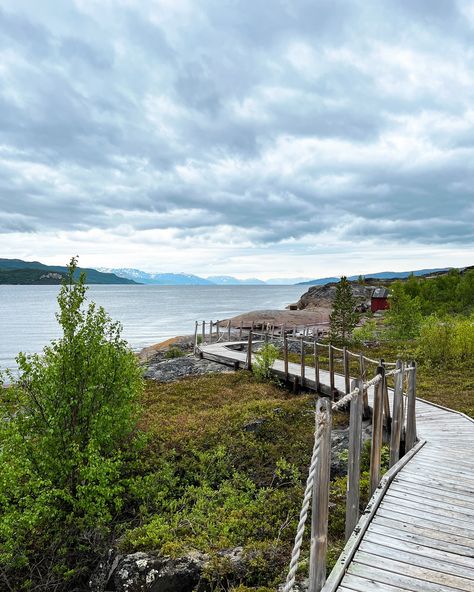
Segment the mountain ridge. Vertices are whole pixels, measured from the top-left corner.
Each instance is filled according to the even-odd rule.
[[[67,266],[52,266],[44,264],[38,261],[26,261],[19,259],[14,259],[0,258],[0,283],[12,285],[37,285],[46,284],[55,285],[60,284],[67,275]],[[77,278],[82,271],[86,274],[86,284],[137,284],[132,280],[120,277],[112,273],[104,273],[92,268],[79,268],[76,272],[75,277]]]

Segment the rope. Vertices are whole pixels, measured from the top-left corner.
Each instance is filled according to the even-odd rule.
[[[291,592],[294,584],[295,580],[305,527],[308,514],[309,506],[312,496],[312,491],[318,465],[320,445],[320,441],[326,419],[325,414],[320,414],[318,418],[318,423],[315,432],[315,437],[311,461],[308,474],[303,502],[291,557],[289,569],[284,587],[282,592]]]
[[[356,396],[359,394],[359,389],[357,386],[354,390],[347,394],[338,401],[332,404],[332,411],[336,411],[342,408]]]

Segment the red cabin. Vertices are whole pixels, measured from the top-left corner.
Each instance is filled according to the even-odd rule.
[[[389,307],[389,290],[385,288],[375,288],[372,293],[371,298],[371,309],[372,313],[381,310],[387,310]]]

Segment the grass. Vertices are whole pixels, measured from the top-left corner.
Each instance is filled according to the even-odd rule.
[[[352,346],[348,348],[355,353],[362,353],[372,359],[383,359],[388,362],[393,362],[399,359],[406,361],[417,360],[417,396],[426,400],[466,414],[474,418],[474,365],[463,363],[441,368],[423,364],[423,360],[417,358],[417,348],[414,342],[404,341],[406,342],[386,342],[376,347],[362,347]],[[359,374],[359,364],[357,360],[351,357],[350,366],[350,374],[356,378]],[[328,355],[322,350],[320,356],[320,368],[328,370]],[[335,371],[340,374],[344,372],[342,363],[339,358],[341,354],[337,352],[335,363]],[[369,379],[376,371],[376,364],[367,364],[367,375]],[[305,358],[305,365],[314,367],[314,359],[312,354],[307,354]],[[289,361],[300,364],[300,354],[289,354]]]
[[[284,580],[294,539],[313,442],[314,424],[314,396],[307,394],[295,396],[274,383],[259,382],[249,372],[216,374],[166,383],[149,382],[143,400],[144,411],[139,425],[147,435],[147,443],[131,479],[129,507],[135,509],[123,529],[120,541],[121,551],[154,550],[177,557],[193,549],[207,554],[211,559],[205,574],[213,589],[234,587],[239,590],[273,588]],[[337,479],[332,483],[329,558],[331,568],[344,544],[345,479]],[[243,569],[231,564],[220,552],[237,546],[242,547]],[[302,556],[302,570],[307,569],[309,535],[306,536]],[[334,426],[347,426],[347,414],[339,413],[334,418]]]

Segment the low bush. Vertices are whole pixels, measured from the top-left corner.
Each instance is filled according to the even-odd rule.
[[[458,317],[444,317],[440,318],[435,315],[430,315],[422,325],[418,341],[419,355],[420,360],[431,365],[443,367],[449,365],[465,365],[474,361],[474,315],[468,318]]]
[[[272,366],[279,356],[279,349],[272,344],[265,344],[255,355],[255,361],[253,364],[253,374],[260,380],[266,380],[270,379]]]

